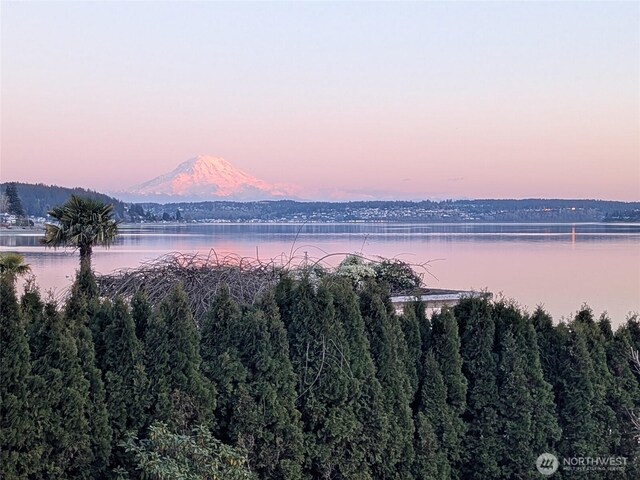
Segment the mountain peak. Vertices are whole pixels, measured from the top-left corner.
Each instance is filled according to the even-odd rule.
[[[219,157],[215,157],[208,155],[199,155],[184,162],[178,166],[176,170],[183,172],[188,172],[191,174],[201,178],[205,183],[211,180],[217,180],[205,177],[214,175],[221,175],[226,177],[241,176],[248,176],[247,174],[236,168],[223,158]]]
[[[197,155],[197,156],[183,163],[188,163],[194,165],[199,165],[206,164],[204,165],[222,166],[231,167],[231,165],[228,161],[221,157],[216,157],[209,155]]]
[[[199,155],[182,163],[174,170],[144,183],[131,187],[130,193],[139,197],[151,197],[175,200],[212,200],[217,199],[240,200],[254,200],[290,197],[292,193],[292,188],[275,185],[254,177],[235,167],[225,159],[208,155]]]

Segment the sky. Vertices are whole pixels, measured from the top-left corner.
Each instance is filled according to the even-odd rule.
[[[113,193],[172,170],[180,163],[199,154],[223,157],[235,166],[269,182],[294,184],[310,192],[337,192],[333,198],[592,198],[640,201],[640,3],[636,2],[277,2],[1,2],[0,7],[1,72],[0,179],[84,187]]]

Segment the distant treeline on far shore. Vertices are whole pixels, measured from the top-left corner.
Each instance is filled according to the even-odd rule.
[[[531,199],[492,199],[424,201],[392,201],[388,200],[372,201],[334,202],[280,200],[241,202],[219,200],[215,201],[161,203],[127,203],[110,196],[81,188],[69,188],[39,184],[16,183],[16,188],[28,217],[45,217],[53,206],[63,203],[73,194],[92,197],[113,204],[115,217],[128,222],[197,221],[260,222],[281,222],[300,221],[323,222],[596,222],[640,222],[640,202],[628,202],[601,200]],[[0,201],[0,213],[7,213],[6,201]],[[4,196],[7,184],[0,184],[0,190]]]

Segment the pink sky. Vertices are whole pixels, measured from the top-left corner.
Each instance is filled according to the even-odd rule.
[[[116,191],[172,170],[179,163],[200,153],[223,157],[242,170],[270,182],[296,184],[305,189],[351,191],[362,197],[401,198],[547,197],[640,200],[640,6],[636,3],[467,3],[365,4],[77,3],[6,3],[2,4],[1,178]]]

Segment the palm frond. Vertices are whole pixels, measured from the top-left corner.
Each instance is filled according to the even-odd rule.
[[[73,195],[61,206],[53,208],[48,214],[58,221],[58,225],[47,224],[45,234],[42,243],[47,246],[55,248],[60,247],[72,247],[76,248],[96,246],[102,246],[109,247],[114,241],[118,233],[118,222],[113,217],[113,206],[91,198],[86,198]]]
[[[24,257],[16,253],[7,253],[5,254],[0,254],[0,274],[4,275],[21,276],[29,273],[31,269],[30,265],[24,263]]]

